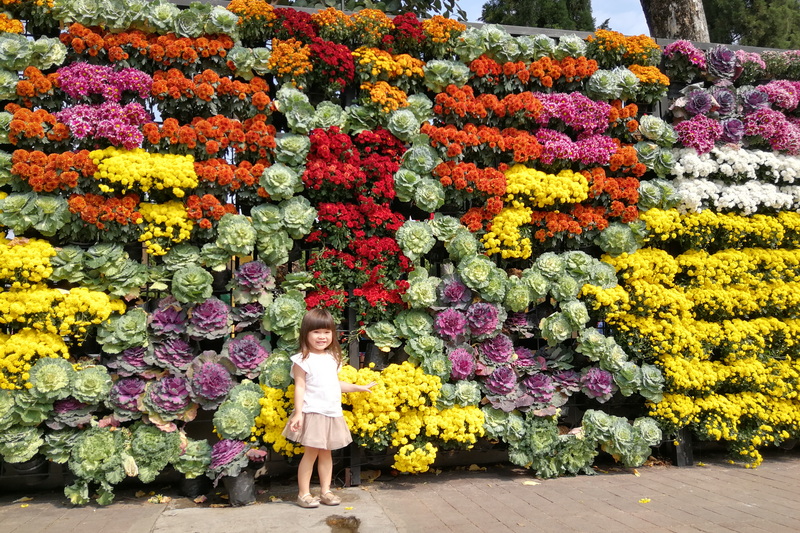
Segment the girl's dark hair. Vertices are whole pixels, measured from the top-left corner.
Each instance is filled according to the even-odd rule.
[[[336,325],[332,316],[328,311],[324,309],[315,308],[306,312],[302,320],[299,333],[300,341],[300,349],[303,359],[307,358],[311,350],[307,341],[308,335],[311,331],[325,329],[332,331],[332,341],[327,350],[334,356],[338,365],[342,360],[341,347],[338,340],[338,335]]]

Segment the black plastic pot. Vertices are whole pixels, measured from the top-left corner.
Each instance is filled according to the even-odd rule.
[[[223,476],[223,484],[228,492],[229,502],[234,507],[250,505],[256,502],[256,496],[254,480],[254,473],[250,470],[244,470],[236,477],[227,476]]]

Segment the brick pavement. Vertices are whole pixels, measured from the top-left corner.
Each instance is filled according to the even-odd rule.
[[[116,503],[110,507],[70,508],[59,492],[0,494],[0,523],[3,533],[134,533],[277,532],[288,533],[304,531],[354,533],[352,529],[334,529],[325,522],[332,517],[357,517],[362,523],[357,533],[478,532],[688,532],[795,533],[800,531],[800,449],[789,452],[776,451],[756,470],[728,464],[720,456],[699,457],[706,465],[687,468],[653,466],[631,469],[608,467],[595,476],[538,480],[523,470],[507,465],[490,466],[484,471],[453,469],[437,474],[391,477],[385,473],[374,482],[337,491],[343,500],[342,506],[305,510],[291,504],[295,492],[291,480],[262,481],[258,505],[241,508],[210,508],[179,497],[166,504],[152,504],[134,496],[132,489],[122,490]],[[34,498],[26,504],[12,501],[25,494]]]

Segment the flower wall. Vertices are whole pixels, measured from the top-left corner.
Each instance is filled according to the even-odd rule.
[[[798,436],[795,312],[797,256],[798,86],[800,58],[794,51],[753,56],[716,48],[704,53],[681,41],[663,51],[650,39],[600,30],[589,37],[510,36],[498,27],[470,28],[441,16],[425,21],[365,9],[350,16],[331,8],[311,14],[258,2],[233,0],[226,8],[123,0],[93,6],[75,1],[7,1],[0,40],[0,143],[0,223],[8,234],[1,247],[0,455],[8,462],[26,462],[38,454],[69,467],[76,480],[64,491],[73,503],[112,502],[114,485],[131,475],[148,482],[170,467],[190,478],[234,476],[268,449],[289,456],[302,451],[279,435],[293,407],[289,357],[297,348],[298,322],[307,308],[322,306],[334,312],[350,342],[374,362],[344,369],[343,380],[378,383],[371,395],[345,394],[346,418],[358,446],[393,456],[394,469],[425,472],[443,449],[469,449],[482,438],[507,447],[510,460],[547,477],[588,471],[600,450],[626,465],[641,465],[664,437],[688,426],[702,439],[726,441],[745,464],[758,464],[758,447]],[[653,112],[669,90],[675,98],[663,119]],[[213,423],[214,438],[197,438],[202,422]]]

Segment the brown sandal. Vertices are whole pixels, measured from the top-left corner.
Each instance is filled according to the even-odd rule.
[[[302,496],[298,496],[297,501],[297,505],[303,508],[315,508],[319,507],[319,501],[312,497],[313,496],[309,493]]]
[[[341,504],[341,499],[337,496],[330,490],[320,495],[319,502],[325,505],[334,506]]]

